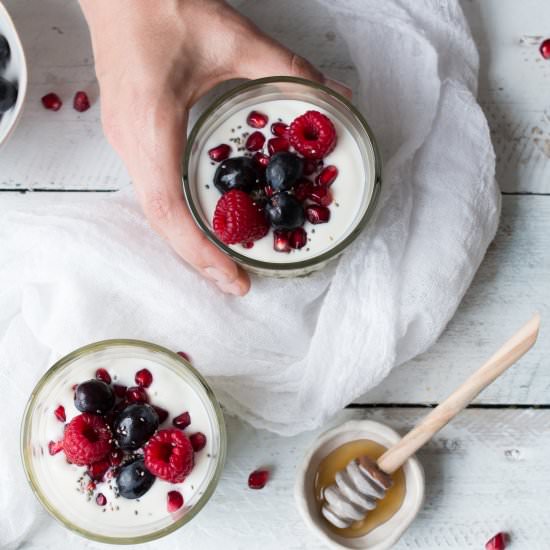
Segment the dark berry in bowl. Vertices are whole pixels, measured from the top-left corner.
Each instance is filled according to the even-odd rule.
[[[277,230],[289,230],[294,229],[303,225],[305,221],[305,216],[302,204],[293,196],[285,192],[281,192],[276,194],[270,198],[265,208],[268,219],[272,227]]]
[[[280,152],[273,155],[266,169],[265,177],[267,182],[274,190],[279,191],[287,190],[291,189],[295,182],[302,176],[303,168],[303,160],[294,154],[289,152]]]
[[[103,381],[95,379],[91,379],[78,385],[75,391],[74,403],[76,408],[82,412],[88,412],[94,414],[105,414],[111,410],[115,402],[115,396],[111,387]]]
[[[155,409],[150,405],[143,403],[137,403],[130,405],[121,411],[116,418],[113,424],[113,429],[114,437],[117,442],[119,447],[124,450],[135,450],[143,446],[157,430],[159,425],[159,416]]]
[[[16,102],[17,98],[18,92],[17,86],[13,83],[1,77],[0,78],[0,115],[12,108]]]
[[[11,54],[10,47],[8,42],[4,35],[0,35],[0,70],[3,70],[6,66],[10,58]]]
[[[148,471],[144,464],[144,460],[140,459],[121,467],[116,480],[120,496],[127,499],[134,499],[142,497],[151,487],[155,480],[155,476]]]
[[[214,176],[214,184],[219,191],[223,194],[231,190],[237,189],[242,191],[249,192],[260,185],[263,178],[261,169],[253,159],[246,157],[233,157],[223,161],[218,167]]]

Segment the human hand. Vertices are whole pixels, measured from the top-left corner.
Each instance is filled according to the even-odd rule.
[[[105,135],[124,162],[132,178],[141,206],[152,227],[165,238],[179,255],[207,278],[214,281],[223,292],[242,296],[250,289],[248,274],[209,241],[194,223],[183,198],[180,168],[181,158],[186,142],[188,111],[200,97],[220,82],[234,78],[258,78],[273,75],[290,75],[325,82],[324,77],[306,61],[264,34],[249,21],[221,0],[165,0],[158,2],[147,0],[80,0],[91,33],[97,77],[100,85],[102,119]],[[349,96],[349,90],[341,86],[339,90]],[[329,81],[331,86],[338,88],[339,84]]]

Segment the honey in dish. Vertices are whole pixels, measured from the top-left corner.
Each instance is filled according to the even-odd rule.
[[[365,455],[374,460],[378,459],[387,449],[383,446],[371,440],[363,439],[347,443],[339,447],[326,456],[320,463],[315,480],[315,493],[320,512],[323,502],[322,496],[324,488],[335,482],[335,476],[338,471],[344,470],[349,462],[361,456]],[[390,519],[401,508],[405,495],[405,480],[402,467],[392,475],[393,485],[387,492],[384,498],[378,501],[376,508],[368,513],[365,519],[353,523],[349,528],[341,529],[334,526],[323,518],[328,528],[337,535],[350,538],[363,536]]]

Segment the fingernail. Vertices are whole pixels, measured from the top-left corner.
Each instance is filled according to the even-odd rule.
[[[242,294],[242,290],[240,285],[236,282],[226,284],[224,283],[217,283],[217,284],[221,291],[227,294],[231,294],[237,296],[241,296]]]
[[[336,80],[324,76],[324,84],[339,93],[350,99],[351,99],[352,95],[352,90],[345,84]]]
[[[214,281],[219,284],[227,284],[230,280],[227,274],[214,267],[206,267],[203,271],[208,278]]]

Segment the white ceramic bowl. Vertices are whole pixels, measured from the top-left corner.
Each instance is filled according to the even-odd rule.
[[[320,513],[315,496],[315,476],[321,462],[329,453],[346,443],[360,439],[369,439],[386,447],[390,447],[401,439],[400,435],[392,429],[377,422],[366,420],[350,421],[321,435],[306,456],[298,473],[295,488],[295,498],[299,511],[308,526],[329,548],[383,550],[390,549],[399,539],[418,514],[424,500],[424,473],[420,463],[415,457],[408,459],[403,468],[405,479],[405,498],[399,511],[387,521],[362,537],[346,538],[334,534],[327,526],[326,522]]]
[[[27,93],[28,77],[27,64],[22,44],[14,24],[4,5],[0,1],[0,34],[4,35],[10,44],[11,56],[5,71],[1,75],[8,80],[17,82],[18,86],[18,95],[15,105],[0,117],[0,147],[9,137],[15,128],[22,113],[24,101]]]

